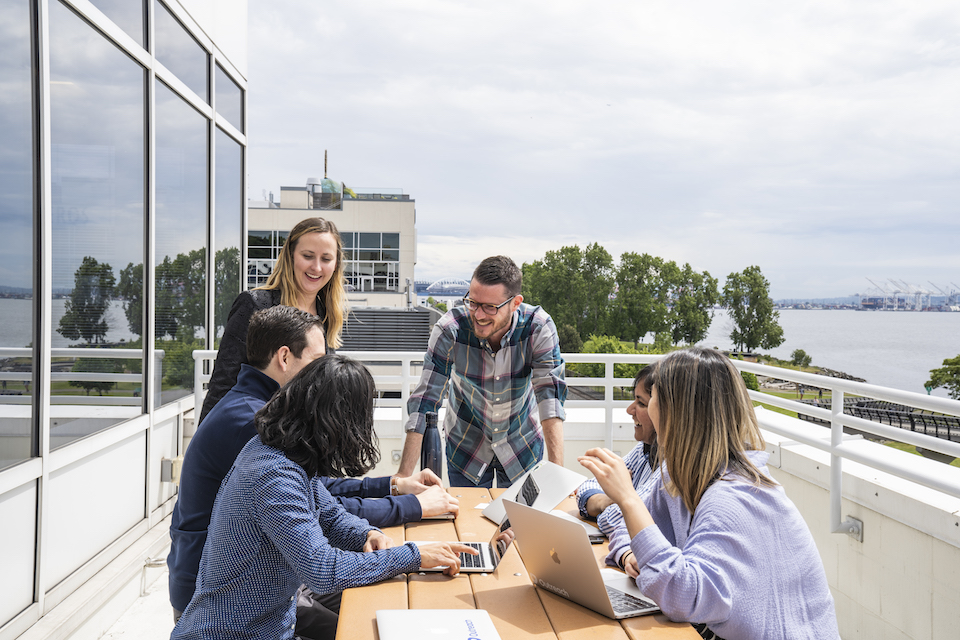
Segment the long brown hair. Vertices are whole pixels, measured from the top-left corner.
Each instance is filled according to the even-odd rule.
[[[342,239],[334,223],[322,218],[314,217],[300,221],[292,229],[287,240],[279,253],[276,264],[265,285],[257,288],[268,290],[280,289],[281,293],[281,304],[296,307],[300,295],[303,291],[296,277],[294,266],[294,253],[300,239],[308,233],[329,233],[335,238],[337,246],[337,263],[331,279],[321,291],[325,308],[326,342],[331,348],[338,348],[342,345],[341,334],[346,313],[346,294],[343,275],[345,259]]]
[[[690,513],[694,512],[707,488],[729,471],[758,486],[776,486],[775,482],[759,471],[746,455],[747,450],[763,450],[765,446],[753,408],[742,377],[727,357],[715,350],[698,347],[693,347],[672,353],[659,361],[653,374],[653,382],[657,399],[659,456],[666,462],[670,480],[666,487],[673,495],[680,495]]]

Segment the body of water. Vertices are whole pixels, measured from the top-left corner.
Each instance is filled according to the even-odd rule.
[[[0,298],[0,347],[27,347],[31,342],[31,300],[22,299]],[[106,342],[132,341],[139,338],[130,332],[121,301],[112,301],[105,317],[109,328],[105,338]],[[85,341],[70,341],[56,332],[60,319],[65,313],[66,298],[52,300],[52,347],[64,347],[81,344]]]
[[[960,313],[859,311],[851,310],[806,310],[780,309],[780,323],[784,333],[784,344],[774,349],[760,351],[788,361],[794,349],[803,349],[812,359],[812,364],[844,372],[863,379],[872,384],[921,393],[925,393],[924,384],[929,378],[929,371],[942,365],[943,359],[960,355]],[[727,349],[734,348],[730,335],[733,325],[726,311],[718,310],[715,316],[707,337],[700,345]],[[947,398],[945,389],[936,389],[933,394]]]
[[[960,354],[960,313],[855,311],[851,310],[800,310],[786,309],[780,311],[780,323],[784,331],[785,342],[776,349],[759,351],[789,360],[792,350],[800,348],[812,357],[812,364],[845,372],[874,384],[922,393],[930,370],[941,366],[943,360]],[[0,298],[0,347],[24,347],[30,343],[30,300]],[[725,310],[717,310],[707,337],[700,345],[727,349],[735,348],[729,336],[733,324]],[[106,317],[110,329],[106,337],[109,342],[129,341],[137,339],[130,331],[120,301],[113,301]],[[53,346],[62,347],[77,343],[67,340],[55,331],[64,312],[66,299],[53,300]],[[934,394],[946,397],[946,390],[938,389]]]

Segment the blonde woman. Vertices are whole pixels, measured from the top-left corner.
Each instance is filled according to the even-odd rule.
[[[253,290],[243,292],[235,299],[229,315],[200,416],[200,421],[235,384],[241,364],[246,363],[246,335],[250,317],[255,311],[282,304],[322,317],[328,351],[340,347],[342,330],[346,313],[346,296],[343,273],[344,265],[343,243],[336,226],[329,221],[319,217],[302,220],[294,226],[279,254],[275,267],[266,284]]]
[[[704,638],[786,640],[839,640],[835,609],[821,560],[805,522],[780,485],[769,476],[766,466],[768,456],[746,388],[736,368],[718,351],[696,347],[669,354],[656,367],[648,412],[657,434],[662,475],[644,501],[637,495],[623,461],[607,449],[590,449],[579,461],[595,475],[605,493],[621,507],[625,523],[610,537],[611,554],[671,619],[692,622]],[[625,544],[630,548],[618,556]]]

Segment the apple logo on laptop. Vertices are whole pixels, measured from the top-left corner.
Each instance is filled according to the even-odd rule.
[[[555,550],[556,549],[551,549],[550,554],[551,559],[557,564],[560,564],[560,560],[559,556]]]

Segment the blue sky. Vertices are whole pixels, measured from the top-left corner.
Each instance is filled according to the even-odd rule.
[[[872,280],[895,278],[919,285],[960,283],[960,170],[960,5],[952,1],[798,2],[786,6],[757,1],[693,2],[503,2],[251,0],[250,5],[249,131],[248,198],[323,174],[323,150],[330,153],[329,176],[356,187],[400,187],[417,200],[418,280],[468,275],[483,256],[504,252],[522,264],[564,245],[600,243],[616,258],[624,251],[647,252],[704,270],[721,279],[754,263],[763,269],[775,298],[840,296],[867,291]]]

